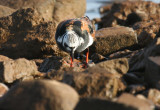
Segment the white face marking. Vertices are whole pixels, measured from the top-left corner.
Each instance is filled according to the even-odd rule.
[[[77,35],[74,31],[70,31],[66,32],[66,34],[64,36],[64,38],[62,44],[65,48],[65,46],[64,44],[66,44],[68,46],[66,49],[70,51],[72,50],[69,48],[70,47],[74,47],[73,51],[75,51],[79,45],[80,45],[85,42],[84,41],[84,40]]]

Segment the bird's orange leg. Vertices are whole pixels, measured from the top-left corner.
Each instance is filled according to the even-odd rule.
[[[71,56],[71,60],[70,67],[73,67],[73,60]]]
[[[89,58],[88,60],[89,54],[89,47],[88,50],[86,54],[86,64],[88,64]]]

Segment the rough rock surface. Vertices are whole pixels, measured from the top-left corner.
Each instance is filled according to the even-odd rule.
[[[142,1],[132,0],[133,1],[117,2],[112,5],[113,6],[108,6],[108,11],[105,11],[107,12],[103,14],[106,16],[103,16],[101,22],[99,24],[99,28],[109,27],[114,26],[120,25],[127,26],[131,26],[135,24],[136,22],[143,21],[159,19],[160,17],[160,8],[159,4],[158,4],[151,2]]]
[[[59,22],[64,20],[67,19],[75,18],[84,16],[84,14],[86,10],[86,0],[56,0],[54,11],[53,15],[53,19],[57,22],[59,23]]]
[[[10,15],[14,12],[17,11],[13,9],[5,6],[0,5],[0,17],[2,17]]]
[[[70,85],[76,89],[81,97],[95,97],[102,98],[111,99],[117,96],[118,93],[124,91],[125,87],[126,89],[125,83],[120,77],[120,75],[114,74],[108,72],[104,69],[96,67],[94,68],[89,69],[84,72],[74,72],[69,71],[64,73],[63,76],[62,82],[66,83]]]
[[[51,21],[52,19],[54,8],[54,1],[52,0],[17,0],[13,1],[9,0],[1,0],[0,3],[2,5],[7,6],[14,9],[29,8],[33,8],[43,17],[45,21]]]
[[[0,62],[7,60],[13,60],[5,56],[1,55],[0,56]]]
[[[16,110],[73,110],[73,109],[76,105],[79,99],[79,97],[76,91],[69,86],[65,84],[56,81],[42,80],[36,80],[34,81],[28,81],[22,82],[18,84],[11,88],[7,94],[6,94],[1,98],[0,99],[0,109],[11,110],[11,109]]]
[[[138,38],[137,36],[138,40],[138,43],[140,47],[144,47],[149,45],[156,37],[160,37],[159,36],[160,23],[159,20],[156,20],[152,21],[148,21],[138,22],[133,25],[133,28],[137,34]]]
[[[37,75],[39,73],[37,69],[37,67],[35,63],[36,62],[25,60],[27,59],[22,58],[21,59],[13,60],[6,60],[0,63],[0,77],[1,81],[8,83],[13,83],[14,81],[25,77]]]
[[[148,97],[147,95],[148,99],[152,100],[154,104],[159,105],[160,105],[160,91],[156,89],[150,89],[148,92]]]
[[[54,22],[44,22],[42,18],[37,12],[37,11],[31,8],[26,8],[28,9],[22,9],[17,11],[10,16],[0,18],[0,44],[1,54],[7,56],[11,58],[18,58],[23,57],[31,59],[32,58],[40,58],[44,57],[48,55],[66,55],[66,53],[59,51],[54,38],[56,27],[55,29],[56,26]]]
[[[139,110],[153,110],[154,109],[154,105],[147,100],[145,99],[136,98],[136,97],[130,94],[125,93],[123,94],[119,97],[117,101],[120,103],[122,103],[126,105],[131,106]]]
[[[122,74],[120,75],[127,73],[127,72],[129,69],[128,59],[126,58],[121,58],[117,59],[109,60],[101,62],[90,68],[88,69],[95,68],[95,66],[103,69],[113,74]]]
[[[128,48],[137,44],[137,36],[133,29],[132,28],[124,27],[113,27],[109,28],[104,28],[97,31],[96,32],[96,36],[95,34],[96,39],[95,43],[91,46],[91,49],[90,49],[92,53],[98,53],[102,55],[106,55],[113,52],[117,51],[121,49]]]
[[[77,1],[77,0],[45,0],[17,0],[13,1],[9,0],[1,0],[0,3],[2,5],[10,7],[15,9],[28,8],[33,8],[42,16],[45,21],[49,21],[54,20],[58,23],[66,19],[79,17],[83,16],[86,10],[86,0]]]
[[[44,72],[48,72],[52,70],[52,69],[57,70],[62,70],[66,68],[69,68],[70,66],[70,58],[68,56],[63,58],[62,57],[52,56],[54,57],[50,57],[45,59],[44,60],[40,66],[39,69],[39,71]],[[85,70],[81,67],[83,67],[83,63],[80,61],[76,59],[74,59],[73,64],[74,68],[73,69],[78,72],[81,71]]]
[[[0,83],[0,97],[2,97],[7,91],[8,93],[9,88],[5,85],[6,84]]]

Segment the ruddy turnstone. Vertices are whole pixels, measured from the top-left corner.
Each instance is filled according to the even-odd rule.
[[[93,44],[95,36],[95,31],[91,22],[89,18],[90,17],[84,16],[86,17],[83,17],[75,19],[71,19],[63,21],[59,24],[57,28],[55,37],[58,47],[64,51],[69,52],[71,57],[71,62],[70,67],[73,67],[74,53],[77,52],[79,53],[83,51],[87,48]],[[88,51],[86,54],[86,62],[88,65],[89,48]]]

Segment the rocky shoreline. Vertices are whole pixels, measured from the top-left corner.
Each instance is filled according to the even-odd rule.
[[[107,110],[156,110],[160,109],[160,28],[160,5],[152,2],[140,1],[142,0],[132,1],[116,2],[112,4],[101,7],[100,12],[103,18],[97,18],[93,19],[94,23],[98,24],[98,29],[95,34],[96,39],[94,43],[90,48],[90,63],[88,68],[81,68],[84,62],[85,56],[82,55],[80,60],[75,59],[74,64],[74,68],[70,68],[70,63],[68,54],[58,49],[54,38],[57,25],[61,21],[67,19],[80,17],[84,15],[86,8],[86,0],[80,0],[79,1],[73,0],[18,0],[14,1],[8,0],[1,0],[0,3],[0,110]]]

